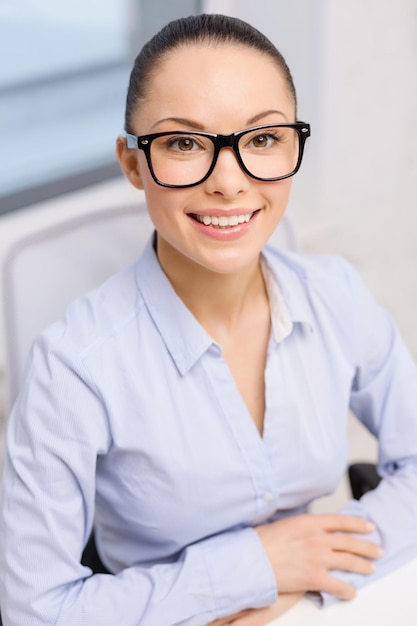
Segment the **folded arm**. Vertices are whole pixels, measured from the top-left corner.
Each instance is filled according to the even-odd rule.
[[[126,568],[114,575],[95,574],[80,564],[81,554],[93,527],[97,457],[107,453],[113,442],[105,409],[87,373],[71,367],[71,356],[48,354],[37,346],[35,350],[36,367],[30,366],[26,386],[9,421],[7,455],[4,471],[0,518],[0,605],[5,626],[18,624],[36,626],[78,626],[82,624],[137,626],[170,626],[174,624],[200,626],[250,607],[262,607],[275,603],[277,593],[273,575],[255,531],[249,527],[219,533],[187,546],[176,555],[168,555],[166,561],[150,564],[128,563]],[[51,384],[50,370],[61,384]]]
[[[366,494],[358,501],[352,500],[341,510],[342,514],[359,516],[374,523],[377,529],[369,538],[382,546],[385,555],[376,563],[375,572],[367,576],[338,571],[333,573],[336,577],[358,588],[385,575],[408,560],[417,557],[417,367],[405,345],[396,326],[389,315],[376,303],[354,271],[349,270],[353,291],[351,317],[356,320],[355,336],[352,342],[357,366],[351,394],[351,408],[355,415],[378,440],[378,472],[382,480],[376,489]],[[335,601],[331,596],[324,595],[325,604]]]

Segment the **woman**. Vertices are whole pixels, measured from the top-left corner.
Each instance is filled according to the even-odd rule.
[[[26,382],[10,420],[2,506],[1,605],[5,624],[163,626],[172,624],[258,626],[281,614],[307,592],[321,592],[324,603],[353,597],[356,589],[417,553],[417,372],[392,322],[367,293],[354,271],[340,259],[282,253],[264,246],[282,218],[309,131],[308,123],[297,123],[295,87],[284,59],[263,35],[238,19],[202,14],[171,23],[143,48],[135,63],[128,92],[124,138],[117,140],[117,153],[123,172],[134,186],[144,190],[156,233],[137,263],[70,307],[64,320],[48,329],[37,341],[31,355]],[[308,502],[334,489],[347,466],[346,417],[349,405],[380,440],[380,470],[384,476],[379,489],[335,515],[315,516],[306,514]],[[94,574],[79,561],[94,522],[99,554],[111,574]]]

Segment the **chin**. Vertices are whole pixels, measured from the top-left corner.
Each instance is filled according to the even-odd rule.
[[[232,255],[225,255],[217,259],[209,258],[211,259],[200,260],[194,259],[194,262],[206,270],[219,275],[225,276],[239,273],[244,271],[258,262],[260,250],[257,251],[249,255],[236,254]]]

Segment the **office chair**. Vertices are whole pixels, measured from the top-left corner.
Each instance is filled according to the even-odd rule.
[[[352,463],[348,469],[349,482],[353,498],[358,500],[366,493],[376,488],[381,479],[377,472],[376,464],[365,462],[359,462],[357,463]]]

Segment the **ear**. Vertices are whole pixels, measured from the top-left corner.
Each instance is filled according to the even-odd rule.
[[[121,136],[116,140],[116,155],[122,170],[127,179],[137,188],[141,190],[144,188],[140,171],[139,156],[139,151],[135,149],[131,149],[127,147],[126,138]]]

